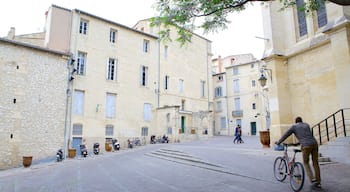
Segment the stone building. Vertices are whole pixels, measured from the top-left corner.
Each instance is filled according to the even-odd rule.
[[[262,4],[264,26],[265,44],[265,51],[263,60],[266,62],[266,70],[271,72],[268,79],[270,111],[271,113],[271,137],[272,141],[276,140],[294,121],[296,116],[302,116],[304,120],[312,125],[314,125],[341,109],[350,107],[350,83],[350,76],[348,75],[350,70],[350,54],[349,50],[350,42],[349,38],[350,10],[350,6],[340,6],[333,3],[327,2],[314,14],[307,14],[299,9],[304,0],[296,0],[296,6],[280,12],[281,4],[276,1]]]
[[[75,60],[75,68],[74,79],[70,89],[73,90],[73,99],[71,105],[72,116],[68,123],[71,130],[69,145],[76,148],[84,139],[90,148],[94,142],[104,143],[112,138],[118,138],[123,146],[126,146],[127,139],[141,138],[148,143],[150,135],[160,136],[166,134],[174,141],[188,139],[201,136],[210,129],[210,91],[209,61],[210,57],[210,41],[194,34],[192,43],[183,48],[176,42],[163,43],[158,41],[157,28],[150,28],[148,20],[139,21],[132,29],[120,24],[77,9],[70,10],[53,5],[48,9],[45,33],[45,47],[73,53]]]
[[[54,157],[57,150],[63,147],[65,125],[66,107],[67,71],[67,64],[69,56],[65,53],[23,43],[16,42],[11,40],[0,38],[0,125],[0,169],[8,168],[17,166],[22,163],[22,156],[33,156],[33,161],[50,157]]]
[[[238,124],[242,126],[242,135],[257,135],[259,130],[267,130],[266,121],[268,121],[266,110],[265,94],[257,81],[259,75],[260,61],[254,58],[252,54],[243,54],[239,55],[233,55],[222,58],[220,57],[213,59],[213,66],[214,108],[214,125],[215,134],[222,135],[235,135],[235,128]]]

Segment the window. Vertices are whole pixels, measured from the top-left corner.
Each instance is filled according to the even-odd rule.
[[[234,93],[239,93],[240,91],[239,79],[235,79],[234,81],[233,79],[233,85]]]
[[[116,110],[116,94],[111,93],[107,93],[106,98],[106,105],[105,112],[106,118],[115,118]]]
[[[239,68],[238,67],[234,67],[233,70],[233,75],[238,75],[239,73]]]
[[[144,66],[141,66],[140,75],[140,82],[141,86],[147,86],[148,72],[148,67]]]
[[[182,99],[181,102],[181,110],[185,110],[185,106],[186,100]]]
[[[166,75],[164,81],[165,79],[164,85],[164,89],[167,90],[168,90],[169,86],[169,79],[170,77]]]
[[[306,18],[305,14],[306,15],[303,9],[302,8],[304,5],[304,0],[296,0],[297,17],[298,21],[299,36],[301,37],[307,34],[307,27]]]
[[[219,97],[223,96],[222,91],[222,87],[216,87],[215,90],[215,97]]]
[[[242,120],[240,119],[236,119],[236,125],[241,125],[242,128]]]
[[[83,128],[82,124],[73,124],[73,126],[72,135],[76,136],[80,136],[84,133],[81,132],[83,132]]]
[[[79,33],[82,34],[86,35],[87,34],[88,26],[88,21],[82,19],[81,21],[80,19],[80,22]]]
[[[142,127],[141,132],[141,136],[148,136],[148,127]]]
[[[109,58],[107,66],[107,80],[116,80],[117,78],[116,79],[117,75],[117,60],[115,59]]]
[[[251,81],[252,87],[255,87],[256,85],[256,81],[254,80]]]
[[[105,134],[106,138],[108,136],[113,136],[114,134],[114,126],[112,125],[106,125],[105,130]]]
[[[234,100],[235,110],[241,110],[240,99],[241,98],[235,98]]]
[[[179,93],[182,93],[183,92],[183,88],[184,80],[180,79],[179,80],[179,85],[178,83]]]
[[[216,104],[216,111],[218,112],[222,111],[222,102],[221,101],[217,101]]]
[[[144,103],[144,120],[147,121],[151,121],[151,104],[147,103]]]
[[[255,63],[252,63],[251,66],[251,68],[254,68],[255,67]]]
[[[112,29],[110,31],[110,36],[109,40],[111,43],[115,43],[117,38],[117,31]]]
[[[317,15],[318,27],[320,28],[326,25],[328,21],[327,20],[327,15],[324,1],[322,0],[317,0],[317,3],[320,5],[318,10],[317,11]]]
[[[147,53],[148,51],[149,53],[149,40],[143,40],[143,52]]]
[[[164,58],[168,58],[168,46],[164,46]]]
[[[168,127],[167,129],[167,133],[168,135],[172,135],[172,127]]]
[[[252,103],[252,109],[255,110],[256,108],[256,103]]]
[[[82,52],[78,52],[77,65],[76,70],[77,68],[77,74],[80,75],[85,75],[86,61],[87,54]]]
[[[83,115],[84,107],[84,93],[83,91],[75,90],[74,93],[74,97],[73,110],[73,114],[79,115]]]
[[[166,115],[166,119],[167,123],[170,123],[170,117],[171,119],[170,114],[171,113],[167,113]]]
[[[226,117],[221,117],[220,120],[220,128],[222,129],[226,129]]]
[[[200,84],[201,88],[200,89],[201,93],[200,91],[201,94],[201,97],[205,97],[205,81],[201,81]]]

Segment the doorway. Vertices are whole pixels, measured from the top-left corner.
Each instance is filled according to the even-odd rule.
[[[252,122],[250,123],[251,127],[251,135],[256,135],[256,122]]]

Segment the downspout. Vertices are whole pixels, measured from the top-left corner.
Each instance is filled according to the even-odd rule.
[[[160,37],[158,34],[158,73],[157,77],[158,75],[157,79],[158,83],[157,84],[157,108],[161,107],[160,106]],[[160,31],[160,25],[158,28],[158,31]]]
[[[67,125],[68,121],[68,114],[69,102],[70,92],[71,94],[70,87],[70,81],[69,83],[70,75],[70,68],[71,60],[73,59],[74,55],[73,56],[71,52],[68,60],[67,63],[67,80],[66,99],[66,105],[64,125],[64,142],[63,157],[65,158],[67,157],[67,153],[69,146],[69,137],[70,135],[68,130],[68,126],[71,127],[69,126],[71,125]],[[67,52],[69,53],[71,48],[70,42],[71,44],[71,39],[72,25],[73,15],[72,11],[71,11],[69,27],[70,31],[69,32]]]
[[[71,93],[70,106],[69,123],[69,127],[68,131],[69,130],[68,134],[69,134],[68,140],[68,144],[70,144],[70,141],[72,136],[71,132],[72,133],[71,129],[72,127],[72,109],[73,93],[74,93],[73,86],[73,82],[75,81],[72,81],[71,84],[70,95]],[[75,29],[76,30],[75,35],[74,44],[74,48],[73,52],[74,54],[74,58],[77,62],[77,51],[76,53],[77,47],[77,43],[78,31],[79,30]],[[78,25],[79,23],[80,15],[80,11],[78,11],[77,22]],[[72,19],[74,19],[73,16]],[[70,29],[73,30],[73,29],[74,28]]]
[[[211,116],[210,113],[210,95],[209,97],[210,91],[209,92],[210,87],[210,83],[209,78],[211,66],[210,68],[209,63],[209,51],[208,53],[209,45],[208,47],[209,42],[207,40],[206,47],[206,54],[207,70],[207,97],[208,117],[207,115],[208,120],[208,124],[207,127],[208,127],[207,134],[209,134],[210,126],[211,122],[211,118],[209,118]]]
[[[227,125],[228,131],[228,135],[230,135],[230,134],[229,117],[228,119],[229,115],[229,111],[228,102],[228,93],[227,95],[228,90],[227,75],[225,70],[225,84],[226,88],[225,92],[226,96],[225,95],[226,101],[226,115]]]

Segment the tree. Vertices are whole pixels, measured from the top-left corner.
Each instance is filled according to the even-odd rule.
[[[178,36],[176,40],[180,42],[182,46],[187,42],[191,42],[192,31],[199,29],[202,29],[206,34],[210,32],[217,32],[220,30],[224,30],[230,22],[227,18],[228,15],[233,12],[239,12],[245,9],[250,4],[254,2],[268,2],[273,0],[158,0],[155,4],[155,9],[159,12],[159,16],[151,19],[151,26],[158,26],[162,25],[166,28],[160,31],[159,34],[161,39],[171,41],[170,36],[170,31],[168,27],[170,25],[175,26]],[[322,6],[326,0],[310,0],[305,3],[302,11],[306,11],[308,13],[312,13]],[[277,0],[281,2],[281,10],[285,9],[296,4],[296,0]],[[327,0],[340,5],[350,5],[350,0]]]

